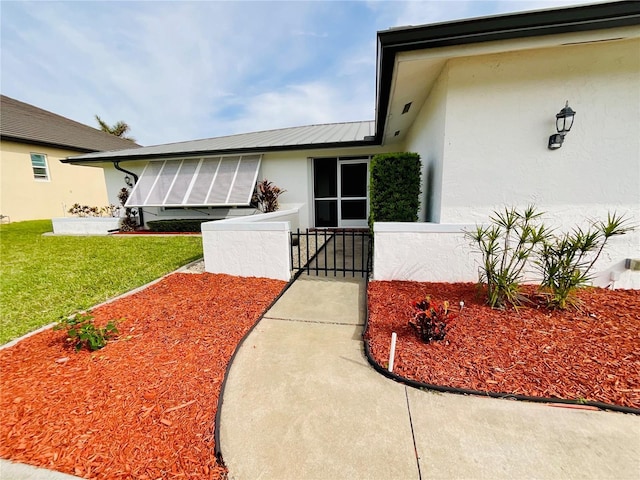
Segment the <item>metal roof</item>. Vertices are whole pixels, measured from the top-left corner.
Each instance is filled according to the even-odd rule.
[[[372,143],[372,138],[375,133],[375,121],[362,121],[357,122],[325,124],[295,127],[241,134],[175,143],[144,147],[113,152],[92,153],[68,158],[62,161],[68,163],[85,163],[93,161],[111,161],[145,159],[182,156],[210,155],[291,150],[298,150],[312,148],[327,148],[335,146],[351,146],[368,145]]]
[[[0,135],[3,140],[7,140],[55,147],[84,152],[91,152],[138,147],[135,142],[123,139],[26,103],[1,95],[0,100]]]
[[[640,23],[640,2],[615,2],[518,13],[452,21],[428,25],[404,27],[378,32],[378,56],[376,106],[376,121],[355,122],[305,126],[258,132],[110,152],[89,154],[63,159],[64,163],[81,163],[185,157],[203,155],[215,155],[253,153],[321,148],[367,146],[382,144],[392,94],[391,87],[396,55],[402,52],[469,44],[610,28],[633,25]]]

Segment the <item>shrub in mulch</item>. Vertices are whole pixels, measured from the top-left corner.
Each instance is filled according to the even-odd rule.
[[[168,478],[217,479],[226,477],[226,469],[217,463],[214,453],[214,423],[218,398],[226,367],[238,343],[286,284],[280,281],[209,274],[174,274],[140,292],[93,310],[96,325],[105,325],[112,319],[118,319],[119,336],[97,352],[76,351],[65,339],[65,332],[49,330],[26,339],[0,352],[1,389],[0,457],[90,478],[113,479],[147,479]]]
[[[201,233],[201,224],[211,220],[203,219],[174,219],[170,220],[156,220],[147,222],[150,232],[158,233],[167,232],[178,232],[197,233]]]
[[[429,295],[423,300],[417,301],[413,303],[414,310],[409,320],[409,324],[424,342],[439,341],[445,339],[447,324],[454,318],[450,313],[449,302],[445,301],[439,304],[431,300]]]
[[[486,306],[475,285],[471,283],[456,284],[376,281],[369,284],[369,325],[366,334],[374,360],[383,367],[388,363],[391,333],[397,333],[394,373],[406,378],[434,385],[489,392],[584,401],[594,401],[640,409],[640,291],[585,288],[578,292],[582,310],[551,311],[544,307],[544,299],[536,299],[534,288],[525,287],[524,291],[533,302],[519,309],[496,310]],[[408,322],[413,314],[413,301],[428,296],[440,302],[448,301],[455,316],[447,325],[447,334],[444,340],[427,344],[420,340]],[[460,310],[460,301],[465,303]]]

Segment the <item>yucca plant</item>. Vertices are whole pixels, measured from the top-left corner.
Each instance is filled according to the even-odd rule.
[[[487,290],[487,304],[493,308],[504,308],[510,305],[516,307],[522,304],[525,298],[521,293],[521,285],[527,264],[530,257],[535,254],[536,247],[549,237],[549,232],[544,225],[537,224],[542,213],[536,212],[535,206],[529,206],[522,212],[513,207],[505,208],[503,212],[495,212],[490,218],[492,224],[488,226],[477,226],[475,231],[466,232],[466,236],[476,245],[482,256],[482,261],[479,272],[479,284],[485,286]]]
[[[590,272],[603,250],[607,242],[612,236],[625,234],[633,229],[623,217],[615,213],[607,215],[607,221],[596,222],[586,231],[578,227],[569,232],[562,235],[549,237],[543,243],[537,264],[542,276],[541,289],[545,296],[548,306],[552,308],[563,309],[570,307],[578,308],[580,303],[576,296],[578,288],[585,286],[593,279]]]

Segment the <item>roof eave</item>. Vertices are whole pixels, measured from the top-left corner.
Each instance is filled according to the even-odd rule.
[[[377,143],[382,143],[391,92],[391,86],[396,54],[402,52],[502,40],[622,27],[640,24],[640,2],[630,1],[599,4],[503,15],[448,22],[418,27],[399,28],[378,32],[378,64],[375,138]]]
[[[51,142],[48,142],[15,136],[2,134],[0,137],[0,140],[39,146],[43,146],[45,147],[76,151],[86,153],[93,153],[99,151],[95,149],[90,149],[83,147],[73,146]]]
[[[336,142],[317,144],[308,144],[277,146],[254,147],[212,150],[203,150],[187,152],[165,153],[139,154],[132,154],[124,156],[110,156],[96,157],[85,159],[74,157],[69,157],[61,160],[62,163],[79,164],[83,164],[113,162],[140,161],[159,159],[182,158],[208,156],[251,154],[287,151],[328,149],[337,148],[371,147],[381,145],[375,140],[362,140],[360,141]]]

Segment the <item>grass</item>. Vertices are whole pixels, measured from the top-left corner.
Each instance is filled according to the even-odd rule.
[[[37,220],[0,225],[0,291],[2,300],[0,304],[0,345],[39,327],[57,321],[62,317],[87,308],[142,285],[202,256],[202,242],[200,237],[188,236],[162,237],[118,236],[90,236],[84,237],[42,236],[43,233],[52,231],[51,220]]]

